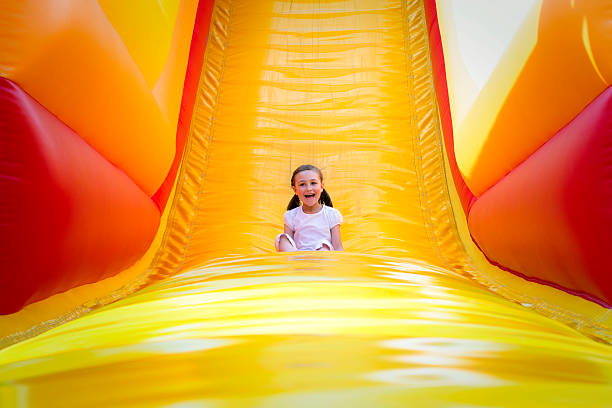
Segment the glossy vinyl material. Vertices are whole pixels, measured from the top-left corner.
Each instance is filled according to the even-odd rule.
[[[612,248],[612,167],[609,160],[612,149],[612,88],[608,88],[567,126],[508,175],[479,198],[472,207],[468,220],[471,233],[481,248],[492,261],[532,278],[554,283],[608,305],[612,304],[612,260],[609,255]]]
[[[9,80],[0,77],[0,189],[2,196],[0,207],[2,218],[0,225],[0,316],[14,313],[25,305],[78,286],[100,281],[131,265],[145,253],[156,234],[160,215],[156,205],[121,170],[114,166],[69,128]]]
[[[174,87],[174,92],[181,89],[180,109],[176,109],[178,115],[176,137],[176,150],[172,165],[164,181],[152,198],[160,209],[165,209],[169,197],[173,188],[183,155],[184,149],[190,128],[192,114],[196,98],[208,35],[214,0],[203,0],[198,2],[192,33],[187,33],[188,26],[181,23],[179,33],[182,41],[175,41],[176,54],[169,56],[168,65],[175,68],[180,60],[177,55],[186,53],[184,45],[189,42],[185,38],[190,38],[191,43],[186,67],[182,89],[179,85]],[[155,90],[168,89],[168,81],[163,81],[167,76],[161,78]]]
[[[454,137],[453,120],[450,105],[450,95],[448,85],[445,59],[437,11],[437,4],[436,0],[424,0],[425,11],[428,25],[430,54],[432,69],[435,81],[435,88],[438,106],[440,121],[440,127],[446,150],[446,156],[455,189],[458,193],[464,213],[468,214],[475,197],[468,187],[459,169],[455,153],[454,144]]]
[[[463,242],[468,247],[475,240],[489,261],[518,276],[570,292],[610,307],[609,254],[612,250],[612,237],[609,226],[612,221],[611,175],[609,142],[612,136],[608,99],[610,88],[605,81],[608,54],[595,53],[611,36],[606,34],[612,1],[559,2],[552,0],[528,0],[520,2],[461,3],[450,0],[429,1],[425,2],[430,30],[430,43],[441,124],[450,172],[471,228]],[[465,171],[467,163],[473,158],[479,170],[464,180],[459,169]],[[489,180],[485,192],[475,190],[476,198],[468,188],[476,180]]]
[[[59,2],[52,0],[25,0],[17,2],[0,2],[0,36],[3,40],[0,44],[0,75],[14,82],[81,137],[108,160],[123,171],[149,196],[153,195],[167,174],[174,156],[175,124],[171,124],[150,89],[146,79],[150,74],[143,75],[123,41],[96,1],[67,0]],[[180,100],[172,100],[172,106],[178,104]],[[184,77],[184,71],[178,77]]]
[[[455,0],[437,0],[438,15],[444,48],[453,118],[455,148],[458,165],[471,191],[478,197],[527,158],[575,117],[612,83],[612,53],[608,52],[612,45],[612,2],[608,0],[528,0],[517,2],[488,2],[485,6],[476,1],[465,4]]]
[[[121,0],[98,0],[97,3],[121,39],[148,85],[152,90],[166,65],[172,42],[172,36],[179,11],[181,0],[164,0],[157,2],[153,2],[145,0],[132,0],[128,8]],[[193,8],[193,0],[188,2],[183,0],[182,3],[191,3]]]
[[[150,268],[141,278],[125,286],[124,293],[163,278],[132,295],[40,335],[0,351],[0,401],[3,406],[272,406],[323,406],[516,407],[553,405],[557,407],[606,407],[612,390],[612,349],[559,322],[498,296],[468,277],[477,272],[459,238],[460,222],[452,209],[453,192],[447,188],[423,6],[421,1],[364,0],[360,1],[277,1],[217,0],[215,6],[191,128],[165,234]],[[288,184],[293,169],[306,161],[321,166],[334,206],[344,214],[342,233],[345,252],[273,253],[273,237],[282,230],[281,217],[292,192]],[[609,331],[599,326],[601,339],[609,339]],[[509,280],[500,284],[511,292]],[[550,288],[537,289],[538,296]]]
[[[312,406],[393,406],[407,404],[428,407],[484,406],[501,407],[544,406],[553,399],[559,407],[608,407],[612,378],[612,350],[559,323],[504,300],[456,274],[417,260],[350,253],[308,253],[293,255],[257,255],[220,259],[156,284],[128,298],[1,352],[0,383],[3,406],[27,405],[53,407],[108,406]]]
[[[124,2],[109,0],[99,2],[0,2],[0,30],[5,41],[0,44],[0,113],[3,119],[0,130],[0,215],[0,258],[2,262],[0,277],[0,315],[12,314],[27,304],[121,273],[143,257],[158,231],[159,218],[175,179],[189,125],[193,104],[185,103],[181,124],[176,132],[181,96],[194,98],[200,73],[210,13],[202,13],[201,25],[194,29],[198,0],[134,1],[127,6]],[[191,58],[190,83],[185,80],[191,34],[204,32],[204,40],[196,45],[198,58]],[[45,314],[32,313],[39,327],[48,325],[48,317],[59,320],[52,304]],[[0,337],[23,330],[23,325],[7,327],[0,323]],[[150,192],[143,188],[143,177],[151,181],[155,177]],[[159,143],[157,131],[163,133],[164,143]],[[199,3],[210,11],[210,1]],[[13,321],[29,322],[14,315]],[[159,120],[169,124],[165,131]],[[150,83],[143,87],[143,76]],[[161,183],[163,191],[156,190]]]

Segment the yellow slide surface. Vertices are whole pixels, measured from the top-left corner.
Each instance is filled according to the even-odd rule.
[[[161,245],[143,280],[155,282],[125,298],[0,352],[0,406],[84,407],[153,406],[178,407],[303,407],[322,406],[351,407],[610,407],[612,392],[612,348],[565,324],[500,296],[475,281],[476,262],[460,238],[462,212],[452,205],[453,192],[447,182],[428,45],[428,36],[422,2],[409,0],[218,0],[215,5],[192,126]],[[273,239],[282,229],[282,215],[292,194],[289,184],[291,173],[299,164],[319,165],[335,207],[345,216],[341,231],[345,252],[274,253]]]

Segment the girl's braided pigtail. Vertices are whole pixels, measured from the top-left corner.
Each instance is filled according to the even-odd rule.
[[[320,203],[324,204],[329,207],[333,207],[332,201],[329,195],[325,189],[323,189],[319,200]]]
[[[300,206],[300,201],[298,196],[296,195],[298,194],[294,194],[287,207],[287,210],[290,210],[296,208]]]

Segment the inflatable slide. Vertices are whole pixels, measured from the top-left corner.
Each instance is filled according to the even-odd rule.
[[[25,0],[0,4],[0,407],[289,407],[324,406],[400,407],[609,407],[612,403],[612,57],[612,2],[606,0],[243,0]],[[291,196],[290,175],[302,163],[321,167],[327,191],[345,219],[341,229],[344,251],[275,253],[274,237],[283,230],[282,215]]]

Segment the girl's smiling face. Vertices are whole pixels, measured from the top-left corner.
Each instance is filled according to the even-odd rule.
[[[316,210],[320,207],[319,200],[324,187],[317,172],[310,170],[307,170],[297,173],[294,179],[293,191],[297,194],[300,200],[303,204],[304,209],[311,210]]]

